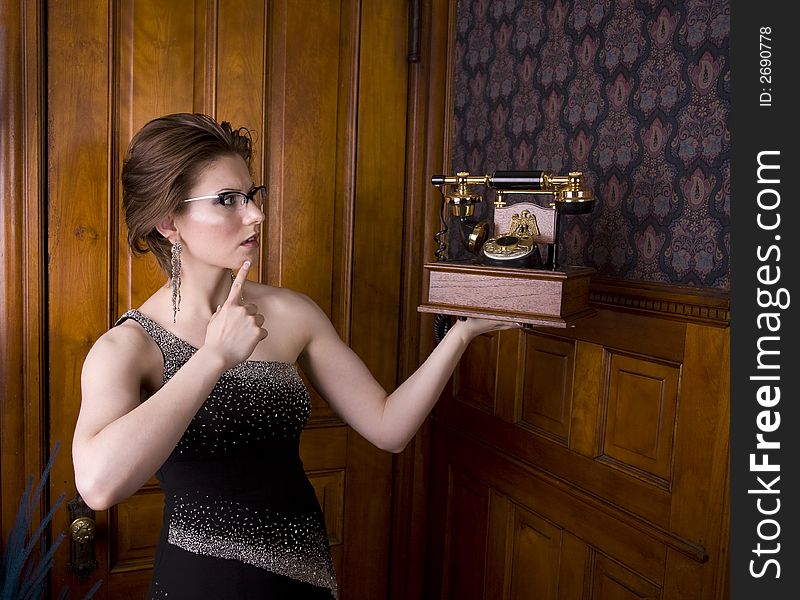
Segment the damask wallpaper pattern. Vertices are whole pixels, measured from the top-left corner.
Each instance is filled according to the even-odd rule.
[[[583,170],[599,201],[591,214],[567,217],[562,226],[559,261],[595,267],[602,276],[729,289],[730,223],[730,75],[729,52],[730,11],[729,0],[545,0],[459,0],[457,11],[452,168],[478,174],[509,169],[543,169],[561,174],[571,170]],[[488,216],[488,201],[480,209]]]

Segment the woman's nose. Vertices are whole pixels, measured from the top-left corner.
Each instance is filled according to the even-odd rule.
[[[244,219],[245,223],[249,224],[256,223],[260,223],[264,221],[265,217],[264,213],[260,207],[254,202],[250,201],[245,205],[244,209]]]

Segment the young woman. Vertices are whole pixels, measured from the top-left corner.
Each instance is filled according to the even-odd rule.
[[[298,366],[341,419],[378,447],[395,453],[402,450],[429,413],[468,343],[479,334],[510,325],[472,318],[455,324],[423,365],[391,395],[386,393],[351,349],[343,343],[322,310],[303,294],[246,280],[251,260],[257,255],[266,190],[250,178],[250,135],[200,114],[174,114],[150,121],[132,139],[122,169],[123,201],[130,245],[134,252],[153,252],[169,279],[137,309],[126,312],[112,329],[99,338],[87,356],[82,373],[82,403],[72,445],[77,488],[89,506],[100,511],[132,495],[155,474],[165,493],[164,521],[156,555],[149,597],[174,599],[335,598],[337,588],[320,508],[299,460],[299,437],[310,413],[309,396],[298,374]]]

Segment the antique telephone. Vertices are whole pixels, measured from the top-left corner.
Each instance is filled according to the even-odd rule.
[[[560,214],[584,214],[592,211],[595,200],[591,190],[585,186],[583,172],[574,172],[561,176],[542,171],[497,171],[492,175],[472,176],[462,171],[453,176],[435,175],[431,183],[440,189],[444,199],[443,209],[449,207],[451,216],[458,218],[466,241],[466,248],[484,263],[499,266],[542,266],[541,259],[537,258],[538,242],[548,245],[547,268],[556,269]],[[472,220],[476,205],[482,201],[482,196],[472,193],[471,186],[481,185],[495,191],[495,223],[508,222],[506,197],[510,194],[541,194],[552,195],[552,201],[547,208],[528,204],[513,206],[508,229],[495,233],[493,237],[489,237],[490,224]],[[447,222],[443,214],[443,229],[436,234],[438,260],[447,260]],[[540,229],[540,221],[545,226]]]
[[[419,307],[419,311],[460,317],[479,316],[501,320],[511,320],[528,325],[543,325],[565,327],[594,312],[588,306],[588,277],[594,270],[586,267],[559,265],[557,260],[561,215],[587,214],[592,211],[596,200],[581,171],[558,175],[543,171],[527,171],[497,171],[490,175],[472,175],[462,171],[453,176],[436,175],[430,180],[442,193],[442,228],[434,237],[437,244],[436,262],[426,264],[425,269],[429,272],[428,301]],[[482,187],[495,193],[492,222],[476,219],[476,208],[484,201],[477,188]],[[507,204],[508,195],[549,195],[548,205],[524,201]],[[457,256],[449,251],[457,240],[463,248],[465,256]],[[448,227],[448,215],[458,223],[454,228]]]

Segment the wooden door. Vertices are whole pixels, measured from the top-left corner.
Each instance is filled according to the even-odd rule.
[[[34,404],[10,413],[19,429],[3,423],[4,447],[24,448],[25,464],[3,459],[14,470],[3,477],[3,523],[5,532],[13,506],[11,477],[38,470],[50,447],[62,445],[51,476],[50,499],[76,497],[70,453],[71,437],[80,402],[80,373],[83,359],[94,341],[128,308],[137,306],[164,281],[153,259],[132,259],[126,247],[120,204],[119,172],[123,153],[132,134],[151,117],[178,111],[204,112],[251,129],[255,144],[254,178],[269,185],[270,200],[261,255],[252,277],[306,293],[327,312],[343,339],[351,345],[385,387],[394,388],[400,334],[401,238],[384,232],[402,232],[406,114],[407,7],[404,2],[361,3],[357,0],[205,0],[125,0],[75,3],[62,0],[45,4],[3,2],[3,9],[13,9],[20,25],[16,55],[25,74],[3,68],[4,81],[22,81],[19,106],[3,107],[23,125],[35,125],[3,166],[31,195],[15,192],[12,215],[26,216],[28,221],[2,216],[9,258],[26,255],[24,266],[33,270],[24,286],[13,283],[12,270],[3,270],[3,294],[27,300],[6,310],[15,338],[3,336],[3,347],[18,353],[3,362],[4,372],[25,364],[30,373],[4,383],[4,391],[23,391]],[[325,512],[342,598],[380,598],[386,595],[392,456],[373,448],[339,421],[322,399],[314,396],[311,422],[301,441],[302,458]],[[52,578],[54,595],[68,585],[75,598],[101,578],[100,598],[144,597],[164,500],[153,481],[128,500],[96,516],[95,567],[83,579],[70,567],[69,541],[58,552]],[[67,530],[72,520],[65,505],[54,517],[53,533]],[[14,240],[25,236],[28,256]],[[34,161],[23,171],[18,163],[23,159]]]

